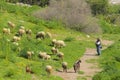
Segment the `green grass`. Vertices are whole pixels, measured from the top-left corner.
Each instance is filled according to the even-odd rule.
[[[52,54],[51,50],[52,46],[50,46],[52,39],[38,40],[35,39],[35,36],[38,31],[42,31],[49,32],[54,36],[51,38],[55,39],[54,38],[58,40],[60,39],[65,41],[66,45],[67,46],[60,49],[59,50],[64,53],[64,61],[68,62],[68,67],[71,68],[76,60],[77,60],[81,57],[85,50],[85,48],[88,44],[85,43],[87,42],[91,42],[93,41],[91,40],[85,42],[84,39],[86,38],[85,34],[84,34],[74,31],[68,29],[64,29],[62,24],[60,22],[52,21],[47,21],[40,19],[38,19],[32,16],[31,13],[38,9],[42,9],[41,8],[34,6],[29,8],[27,7],[22,7],[10,4],[4,2],[0,2],[1,11],[0,12],[0,36],[0,62],[1,60],[0,65],[0,79],[3,80],[30,80],[32,77],[32,75],[26,73],[25,70],[26,65],[30,65],[31,68],[37,78],[41,80],[63,80],[63,79],[57,76],[51,75],[49,78],[45,70],[45,66],[48,65],[52,65],[54,70],[61,68],[61,61],[59,60],[57,61],[53,59],[57,59],[59,58],[55,55],[51,55],[51,60],[43,60],[38,57],[39,50],[40,51],[44,51],[48,53],[48,54]],[[13,37],[17,32],[20,27],[20,26],[24,26],[27,29],[31,29],[32,31],[32,35],[29,40],[25,37],[27,37],[25,34],[22,36],[20,41],[18,41],[19,46],[14,45],[11,41]],[[32,56],[31,60],[28,60],[27,57],[26,53],[28,50],[33,51],[34,51],[35,54]],[[3,35],[2,30],[4,27],[9,28],[11,29],[11,33],[10,35],[4,34]],[[14,29],[10,28],[7,23],[8,21],[12,21],[16,26]],[[89,44],[89,48],[93,46],[92,42],[91,44]],[[78,39],[80,36],[81,40],[79,41]],[[22,50],[18,51],[19,47]]]
[[[112,30],[110,27],[107,31],[107,27],[104,28],[104,26],[112,27],[111,26],[110,24],[105,23],[101,21],[102,26],[104,30],[106,30],[105,34],[100,34],[96,35],[94,34],[90,34],[90,38],[87,37],[86,34],[75,31],[65,28],[64,29],[64,25],[59,22],[54,20],[52,21],[47,21],[40,19],[36,18],[31,14],[35,11],[42,8],[37,6],[27,7],[16,6],[16,5],[6,3],[2,1],[0,3],[0,9],[1,7],[0,14],[0,80],[31,80],[32,76],[31,74],[26,74],[25,69],[26,65],[30,65],[31,68],[37,78],[41,80],[63,80],[63,79],[57,76],[52,75],[48,77],[48,76],[45,70],[45,66],[48,65],[52,65],[54,71],[58,69],[61,69],[61,63],[62,61],[58,60],[53,60],[59,58],[55,55],[52,55],[52,54],[51,50],[52,46],[50,46],[52,39],[62,40],[64,40],[66,44],[66,46],[58,50],[64,53],[64,57],[63,62],[64,61],[68,62],[68,68],[71,68],[76,60],[78,60],[84,53],[87,47],[88,48],[95,48],[94,41],[97,37],[99,37],[103,39],[112,40],[117,41],[117,42],[116,46],[111,46],[106,50],[104,50],[102,56],[101,55],[102,61],[103,59],[102,64],[104,64],[105,68],[105,70],[109,68],[111,70],[107,70],[109,74],[103,72],[99,77],[104,76],[110,77],[113,72],[111,69],[119,69],[120,67],[119,60],[120,62],[119,55],[119,45],[120,45],[118,40],[120,40],[119,34],[116,34],[120,31],[115,28],[112,32],[115,30],[117,32],[113,34],[108,30]],[[18,41],[19,46],[14,45],[11,41],[13,37],[17,32],[20,27],[20,26],[24,26],[27,29],[31,29],[32,31],[32,35],[29,40],[25,34],[22,36],[20,41]],[[53,39],[47,38],[43,40],[37,40],[36,41],[35,36],[38,31],[42,31],[49,32],[52,34],[52,38]],[[51,55],[51,59],[49,60],[44,60],[39,58],[38,55],[39,51],[44,51]],[[11,33],[10,35],[4,34],[3,35],[2,30],[4,27],[9,28],[11,29]],[[34,51],[34,55],[32,56],[31,60],[27,59],[27,57],[26,53],[28,50],[33,51]],[[14,29],[10,28],[7,23],[8,21],[12,21],[16,26]],[[86,80],[86,78],[82,78],[78,77],[78,80]],[[84,72],[80,71],[79,74],[84,74]],[[93,62],[96,60],[91,60],[87,62]],[[109,66],[115,66],[115,68],[111,67]],[[116,76],[119,72],[118,72],[114,75]],[[108,61],[111,64],[107,64]],[[21,49],[19,52],[19,48]],[[109,80],[109,78],[105,78],[107,79]],[[113,60],[113,62],[110,61]]]

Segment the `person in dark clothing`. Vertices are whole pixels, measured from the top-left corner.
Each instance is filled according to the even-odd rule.
[[[101,47],[102,49],[101,42],[101,41],[98,37],[96,42],[95,42],[97,53],[99,56],[101,53]]]

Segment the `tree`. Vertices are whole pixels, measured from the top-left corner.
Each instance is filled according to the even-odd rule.
[[[108,0],[88,0],[86,1],[90,4],[92,11],[92,12],[94,15],[101,14],[105,14],[109,11],[107,11],[108,7]]]

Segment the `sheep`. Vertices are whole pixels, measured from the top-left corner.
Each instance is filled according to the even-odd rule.
[[[50,55],[46,55],[45,54],[44,59],[49,60],[47,59],[51,59],[51,56]]]
[[[31,58],[34,53],[33,51],[27,51],[27,55],[28,59],[32,59]]]
[[[21,38],[16,36],[14,36],[12,41],[15,42],[20,41]]]
[[[32,30],[31,29],[27,29],[26,31],[25,29],[26,34],[31,35],[32,34]]]
[[[58,49],[57,49],[54,47],[52,47],[51,52],[54,54],[58,53]]]
[[[55,39],[52,40],[52,44],[55,48],[55,44],[57,40]]]
[[[51,74],[53,69],[52,66],[48,65],[47,64],[45,71],[46,69],[46,72],[50,75]]]
[[[26,66],[26,73],[30,73],[33,74],[34,73],[29,66]]]
[[[68,63],[66,62],[62,62],[62,64],[63,72],[67,72],[67,67]]]
[[[57,55],[59,58],[60,59],[63,61],[64,54],[62,52],[58,52]]]
[[[65,41],[59,40],[55,43],[56,47],[60,48],[65,46],[67,45],[63,42]]]
[[[18,32],[19,36],[22,36],[25,32],[25,30],[20,28]]]
[[[41,52],[40,50],[39,55],[39,57],[43,59],[45,59],[45,58],[47,54],[46,52]]]
[[[46,35],[44,31],[40,31],[42,32],[38,32],[36,35],[36,39],[40,38],[41,39],[45,39],[45,35]]]
[[[52,38],[52,36],[50,32],[46,32],[46,37],[51,38]]]
[[[6,34],[10,34],[10,29],[8,28],[3,28],[3,33]]]
[[[80,66],[81,60],[77,60],[79,61],[75,62],[73,66],[75,73],[79,71],[80,70]]]
[[[59,40],[53,39],[52,41],[52,45],[57,48],[60,48],[66,46],[65,42],[63,40]]]
[[[8,26],[11,26],[9,27],[14,28],[15,26],[15,24],[10,21],[8,21]]]

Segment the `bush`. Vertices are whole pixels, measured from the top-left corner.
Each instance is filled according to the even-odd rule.
[[[74,0],[76,1],[70,0],[58,0],[60,1],[56,0],[51,0],[50,2],[50,6],[42,10],[35,12],[33,15],[39,18],[42,18],[48,20],[56,20],[61,22],[65,24],[66,27],[77,30],[78,31],[83,31],[89,33],[94,32],[98,33],[96,32],[101,32],[101,31],[98,24],[97,23],[95,18],[92,18],[91,11],[89,5],[83,0]],[[94,19],[94,24],[93,22]]]
[[[108,13],[108,0],[87,0],[91,7],[93,15],[94,14],[95,15],[100,14],[104,14]]]

